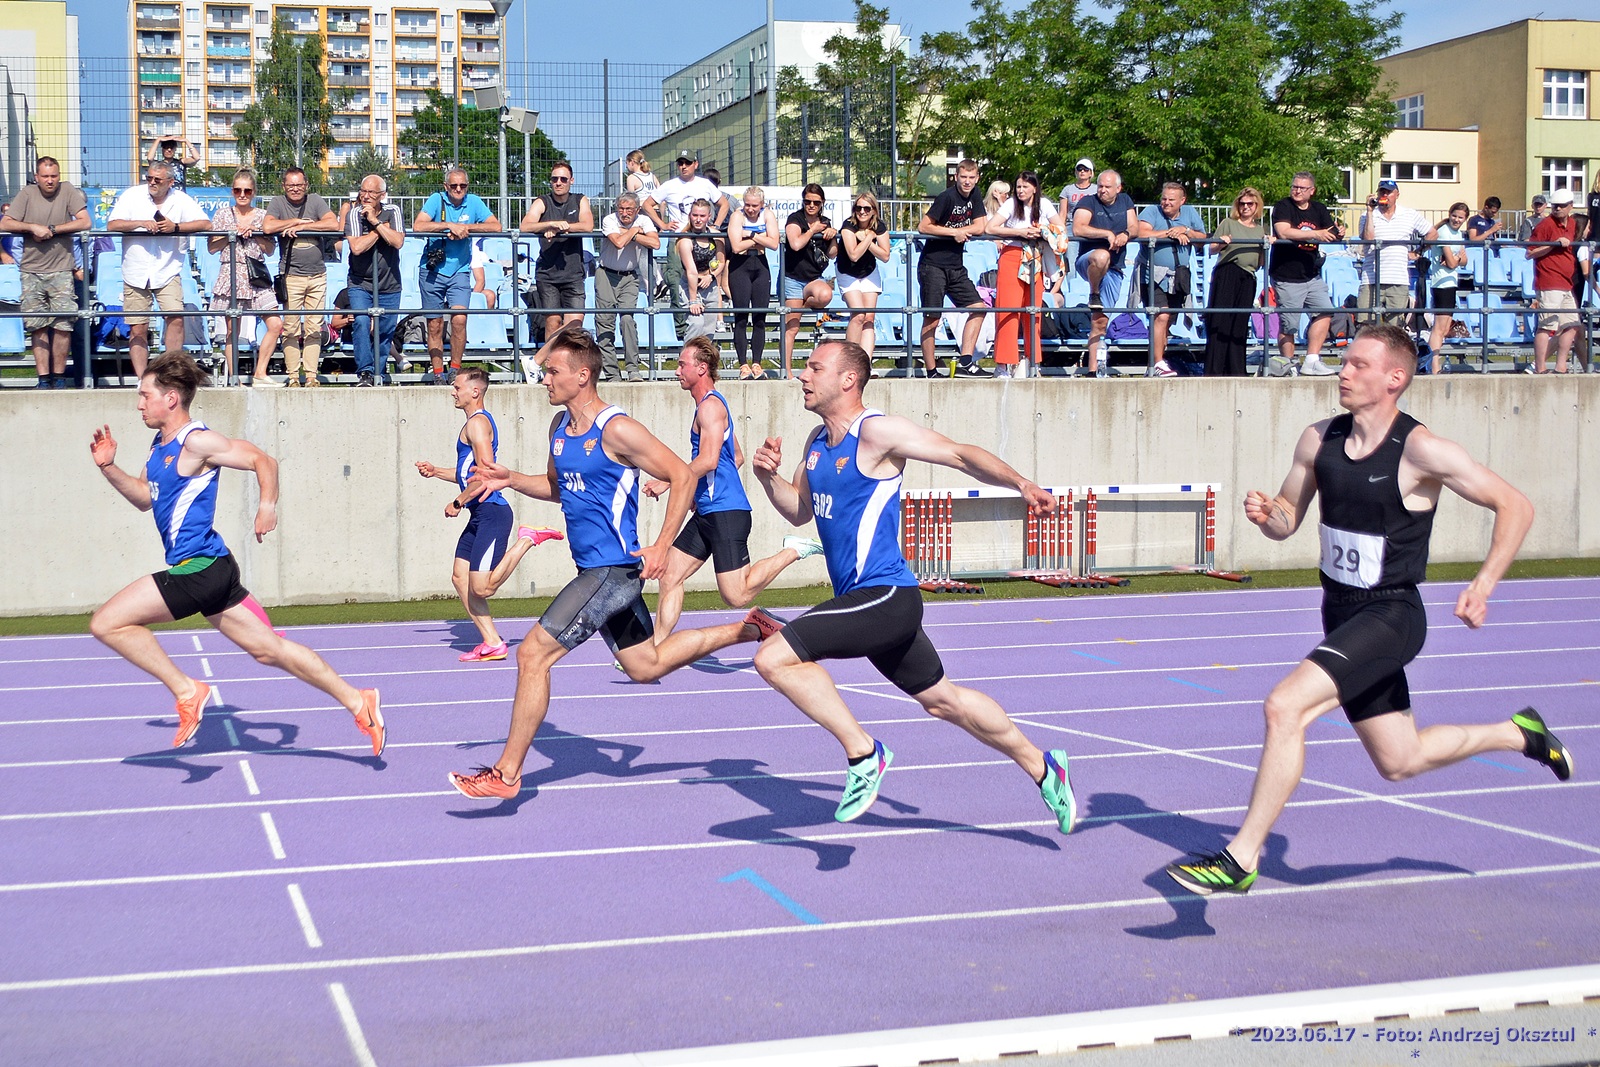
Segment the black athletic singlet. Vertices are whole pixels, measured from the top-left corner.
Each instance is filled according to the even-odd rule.
[[[1412,511],[1405,507],[1399,486],[1399,466],[1407,437],[1421,423],[1401,411],[1380,446],[1370,455],[1357,461],[1348,457],[1344,449],[1354,421],[1350,414],[1339,415],[1330,422],[1314,462],[1321,512],[1321,581],[1326,592],[1405,589],[1424,581],[1434,510]]]

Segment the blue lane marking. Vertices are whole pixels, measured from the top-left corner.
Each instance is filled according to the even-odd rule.
[[[1220,695],[1225,695],[1224,691],[1195,683],[1181,678],[1173,677],[1167,677],[1168,681],[1198,689],[1210,693]]]
[[[1103,663],[1117,665],[1118,661],[1102,657],[1074,649],[1069,651],[1076,655]]]
[[[1526,773],[1529,768],[1506,764],[1498,761],[1479,756],[1473,756],[1470,760],[1518,773]]]
[[[823,921],[773,886],[751,869],[745,868],[723,877],[719,881],[724,883],[741,880],[747,881],[769,896],[788,911],[801,922],[810,925],[821,925]]]

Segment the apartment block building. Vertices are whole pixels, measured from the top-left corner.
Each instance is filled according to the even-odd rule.
[[[204,167],[228,167],[245,163],[232,130],[235,120],[254,98],[255,66],[267,56],[273,23],[283,19],[291,33],[323,35],[327,86],[350,91],[350,100],[332,119],[335,144],[321,164],[329,169],[344,165],[362,146],[370,144],[403,164],[397,135],[412,125],[414,113],[426,105],[426,89],[436,89],[448,95],[500,83],[503,59],[500,49],[501,24],[487,0],[447,0],[427,6],[221,2],[214,0],[131,0],[129,21],[135,100],[136,159],[144,158],[153,139],[180,137],[193,143]]]

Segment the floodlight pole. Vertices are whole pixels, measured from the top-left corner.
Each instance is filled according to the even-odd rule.
[[[502,226],[506,226],[509,210],[506,126],[507,108],[509,101],[508,57],[506,50],[506,33],[505,20],[514,0],[491,0],[491,5],[497,17],[497,24],[499,48],[499,79],[501,90],[501,105],[497,115],[499,171],[499,216]]]

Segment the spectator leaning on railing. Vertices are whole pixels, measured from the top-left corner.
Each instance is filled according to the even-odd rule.
[[[1205,376],[1245,376],[1247,372],[1246,350],[1249,338],[1250,308],[1255,298],[1255,276],[1263,261],[1265,232],[1262,222],[1263,197],[1257,189],[1247,186],[1236,196],[1230,215],[1219,223],[1214,233],[1212,247],[1217,253],[1209,288],[1209,307],[1227,310],[1209,312],[1206,317],[1207,335],[1205,354]]]
[[[1274,238],[1268,272],[1280,312],[1279,355],[1269,360],[1268,374],[1275,376],[1293,375],[1295,339],[1299,324],[1300,313],[1290,309],[1331,307],[1331,297],[1321,274],[1323,258],[1320,245],[1344,240],[1344,233],[1324,204],[1314,199],[1316,184],[1309,172],[1296,172],[1291,178],[1290,193],[1272,208],[1271,218]],[[1300,372],[1309,375],[1332,375],[1338,372],[1319,358],[1329,333],[1330,311],[1313,312],[1307,331],[1307,350]]]
[[[1152,308],[1166,308],[1168,313],[1151,315],[1151,353],[1155,376],[1174,377],[1177,372],[1164,358],[1174,309],[1186,307],[1193,288],[1192,269],[1192,243],[1206,238],[1203,221],[1196,210],[1186,204],[1186,191],[1180,183],[1168,182],[1163,185],[1159,204],[1148,207],[1139,215],[1139,237],[1156,238],[1142,273],[1142,289]]]
[[[377,341],[374,347],[372,322],[365,316],[355,316],[351,329],[351,342],[358,374],[358,386],[371,386],[386,380],[388,359],[398,317],[396,313],[401,300],[400,252],[405,240],[403,219],[397,206],[385,202],[387,187],[385,179],[374,173],[362,178],[356,206],[346,214],[344,233],[349,245],[348,280],[350,311],[379,308],[384,312],[376,317]]]
[[[595,228],[593,212],[588,197],[572,192],[573,170],[566,160],[558,160],[552,166],[548,177],[553,191],[532,200],[519,229],[539,235],[540,249],[536,264],[536,297],[538,306],[548,309],[573,309],[564,314],[558,311],[545,316],[545,335],[548,339],[566,325],[582,326],[586,301],[583,238],[574,234],[590,234]]]
[[[287,314],[283,350],[287,376],[285,386],[319,387],[318,368],[324,332],[324,318],[320,310],[309,315],[305,311],[329,306],[323,238],[310,235],[315,232],[339,233],[338,217],[322,196],[310,191],[307,173],[298,167],[285,170],[282,183],[284,192],[268,204],[263,231],[278,237],[280,252],[277,292]]]
[[[75,185],[61,181],[59,161],[44,155],[37,160],[34,184],[22,188],[9,206],[10,210],[0,221],[0,230],[25,236],[21,264],[23,327],[30,333],[39,389],[69,388],[65,365],[76,320],[77,302],[71,234],[91,228],[85,196]]]
[[[181,274],[188,245],[186,234],[207,230],[211,222],[202,208],[186,193],[173,189],[169,165],[158,162],[149,166],[145,184],[129,188],[118,197],[108,218],[107,229],[122,233],[123,317],[130,330],[128,353],[136,377],[142,377],[149,359],[149,311],[154,307],[165,313],[181,313],[183,309]],[[164,324],[163,349],[169,353],[181,350],[184,330],[181,314],[166,314]]]
[[[466,314],[471,292],[471,238],[474,233],[502,233],[502,225],[482,199],[468,191],[470,179],[463,168],[449,167],[444,177],[445,190],[431,194],[413,223],[416,231],[435,235],[426,243],[418,270],[423,308],[427,318],[427,346],[431,362],[431,370],[422,377],[423,384],[452,384],[466,348]],[[450,364],[447,372],[443,364],[443,311],[450,309]]]

